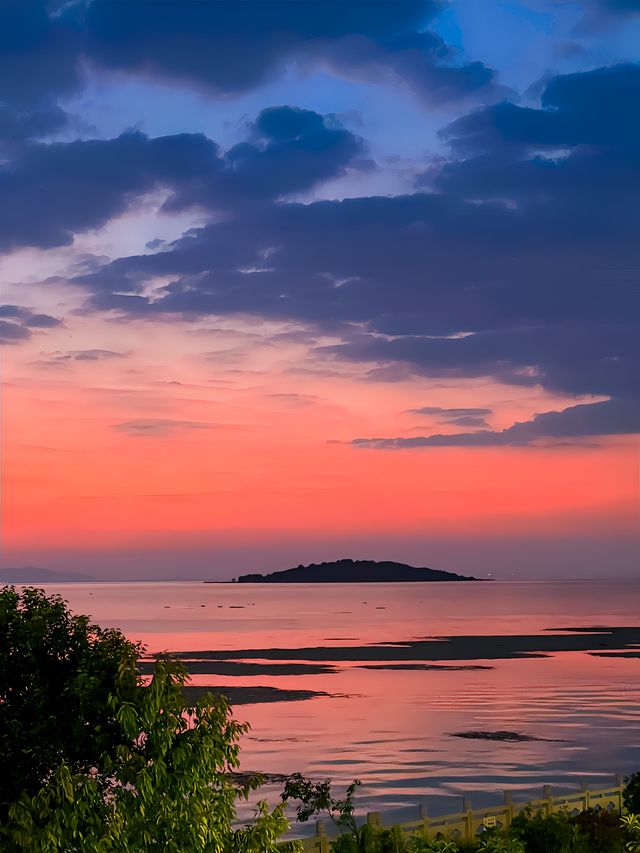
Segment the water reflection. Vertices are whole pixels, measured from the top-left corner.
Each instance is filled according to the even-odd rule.
[[[252,724],[252,734],[244,740],[243,768],[276,773],[302,772],[346,782],[358,777],[365,782],[358,796],[363,809],[406,808],[427,797],[442,797],[433,813],[459,807],[458,796],[469,793],[479,806],[495,801],[506,787],[525,798],[543,783],[569,784],[586,775],[595,786],[609,783],[612,773],[640,770],[640,659],[623,654],[640,645],[638,622],[640,583],[522,583],[353,585],[341,587],[204,585],[200,584],[104,584],[55,586],[78,612],[91,612],[96,622],[121,628],[129,637],[146,642],[150,652],[173,650],[198,658],[193,685],[247,688],[235,713]],[[519,731],[541,739],[512,743],[451,737],[451,733],[465,731]],[[280,690],[279,698],[292,699],[289,690],[326,693],[307,700],[252,704],[250,691],[262,687]],[[633,629],[603,636],[579,631],[597,625]],[[560,652],[549,630],[565,628]],[[290,650],[274,656],[266,649]]]

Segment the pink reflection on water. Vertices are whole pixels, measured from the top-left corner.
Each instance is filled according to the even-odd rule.
[[[306,701],[237,705],[235,715],[250,722],[253,730],[243,743],[243,768],[274,773],[300,771],[345,782],[362,778],[362,807],[401,806],[434,792],[483,792],[507,788],[524,791],[544,782],[567,782],[585,774],[595,781],[640,768],[640,659],[595,657],[583,652],[561,652],[544,658],[444,661],[437,664],[484,664],[490,669],[460,671],[363,669],[354,662],[331,663],[337,672],[299,675],[194,675],[192,683],[211,686],[268,687],[329,693]],[[516,583],[316,586],[263,586],[184,584],[101,584],[56,586],[79,613],[89,611],[98,623],[120,627],[130,638],[143,640],[151,652],[350,646],[444,636],[538,634],[550,628],[637,625],[640,583],[520,582]],[[453,731],[519,731],[542,739],[511,743],[450,737]]]

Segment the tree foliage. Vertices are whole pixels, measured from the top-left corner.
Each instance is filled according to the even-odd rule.
[[[526,853],[524,845],[522,841],[516,838],[510,837],[505,832],[488,830],[484,832],[478,843],[478,850],[482,853]]]
[[[541,812],[532,815],[528,810],[514,817],[510,827],[509,834],[523,843],[527,853],[583,853],[587,847],[579,828],[572,823],[568,815],[562,812],[545,815]]]
[[[359,829],[354,816],[354,793],[361,784],[360,780],[355,780],[348,786],[344,799],[337,799],[332,795],[330,779],[316,783],[299,773],[294,773],[287,781],[282,797],[283,802],[291,800],[297,800],[299,804],[297,808],[297,817],[300,822],[305,822],[316,815],[326,815],[341,832],[358,835]]]
[[[597,810],[589,808],[569,818],[569,823],[577,827],[586,842],[587,850],[602,851],[606,853],[621,853],[624,848],[625,831],[618,812],[611,812],[604,809]]]
[[[622,795],[625,808],[630,814],[640,814],[640,772],[637,772],[625,778],[625,787]]]
[[[361,784],[360,780],[355,780],[348,786],[344,798],[335,798],[332,793],[330,780],[315,782],[296,772],[287,782],[282,797],[283,801],[298,800],[297,817],[299,821],[304,822],[315,816],[325,815],[333,824],[340,835],[331,843],[332,853],[457,853],[459,847],[453,842],[446,839],[427,839],[419,834],[415,834],[408,838],[397,825],[387,828],[366,823],[358,823],[355,816],[354,794]]]
[[[0,849],[33,853],[139,853],[144,850],[153,853],[267,853],[299,850],[298,842],[281,843],[277,841],[289,827],[282,804],[272,810],[260,801],[254,821],[244,827],[236,824],[236,803],[261,784],[258,776],[239,786],[231,773],[239,764],[239,740],[249,727],[234,720],[225,698],[204,695],[195,707],[186,707],[183,690],[187,676],[182,665],[169,659],[157,661],[151,681],[144,681],[137,668],[137,648],[116,632],[102,632],[82,617],[71,617],[62,600],[31,589],[20,595],[12,590],[3,592],[4,636],[9,638],[25,674],[12,680],[28,693],[9,697],[13,708],[26,709],[20,744],[38,744],[29,738],[29,722],[33,727],[31,737],[50,731],[56,738],[56,749],[46,750],[37,773],[30,777],[17,796],[8,801],[0,836]],[[26,660],[35,662],[34,708],[29,707],[30,690],[26,676]],[[67,712],[88,710],[81,722],[61,720],[61,707]],[[36,718],[36,711],[43,709],[48,698],[52,703],[42,726]],[[82,738],[75,751],[66,739],[79,728]],[[7,764],[16,756],[15,748],[7,737]],[[23,637],[28,644],[21,654],[17,646]],[[49,661],[54,670],[49,679],[45,671]],[[2,664],[8,667],[13,657],[7,654]],[[23,752],[16,759],[27,767]],[[97,728],[95,743],[91,737],[94,724]],[[62,733],[53,732],[59,721]]]
[[[353,797],[359,782],[352,783],[343,799],[336,798],[331,794],[331,781],[313,782],[296,773],[284,788],[283,799],[298,800],[298,820],[305,821],[316,815],[326,815],[333,823],[339,834],[331,843],[332,853],[462,853],[469,850],[478,853],[640,853],[640,818],[632,813],[621,818],[618,812],[589,809],[573,816],[564,810],[549,815],[527,809],[516,816],[508,827],[485,829],[478,838],[466,842],[444,837],[426,838],[419,829],[411,834],[404,833],[400,827],[384,827],[367,823],[363,824],[356,821]]]
[[[73,772],[87,770],[101,761],[102,755],[113,750],[118,728],[109,698],[114,689],[119,668],[124,660],[131,667],[139,655],[140,648],[127,640],[119,631],[101,629],[84,616],[71,615],[61,597],[46,595],[41,589],[27,589],[18,593],[12,586],[0,589],[0,820],[10,804],[24,791],[35,795],[51,771],[65,762]]]
[[[226,699],[204,696],[194,708],[185,708],[182,689],[187,675],[180,664],[167,660],[159,661],[149,685],[140,684],[131,692],[132,664],[124,660],[110,705],[119,727],[119,741],[113,757],[105,757],[101,768],[88,773],[74,773],[67,763],[59,766],[35,797],[25,794],[9,807],[9,818],[3,830],[9,849],[43,853],[60,853],[77,850],[83,853],[137,853],[141,851],[176,853],[203,851],[210,853],[263,853],[284,849],[277,841],[289,827],[281,804],[271,812],[264,802],[259,804],[256,819],[248,826],[235,828],[236,802],[261,783],[257,778],[242,786],[235,784],[230,772],[239,766],[239,739],[249,726],[232,719]],[[298,849],[294,842],[284,848]]]
[[[627,837],[624,849],[628,853],[640,853],[640,815],[631,813],[622,816],[621,821]]]

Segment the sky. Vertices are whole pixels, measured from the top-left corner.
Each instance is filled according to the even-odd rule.
[[[2,347],[2,564],[82,572],[102,579],[219,578],[338,558],[385,559],[503,579],[637,575],[639,566],[640,300],[640,2],[636,0],[377,0],[130,0],[8,0],[0,5],[0,340]]]

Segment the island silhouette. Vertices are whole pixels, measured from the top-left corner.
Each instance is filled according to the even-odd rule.
[[[243,575],[237,578],[237,583],[338,583],[415,582],[478,581],[478,578],[430,568],[411,566],[400,562],[344,559],[335,561],[310,564],[306,566],[301,564],[294,568],[270,573],[265,575],[256,573]]]

